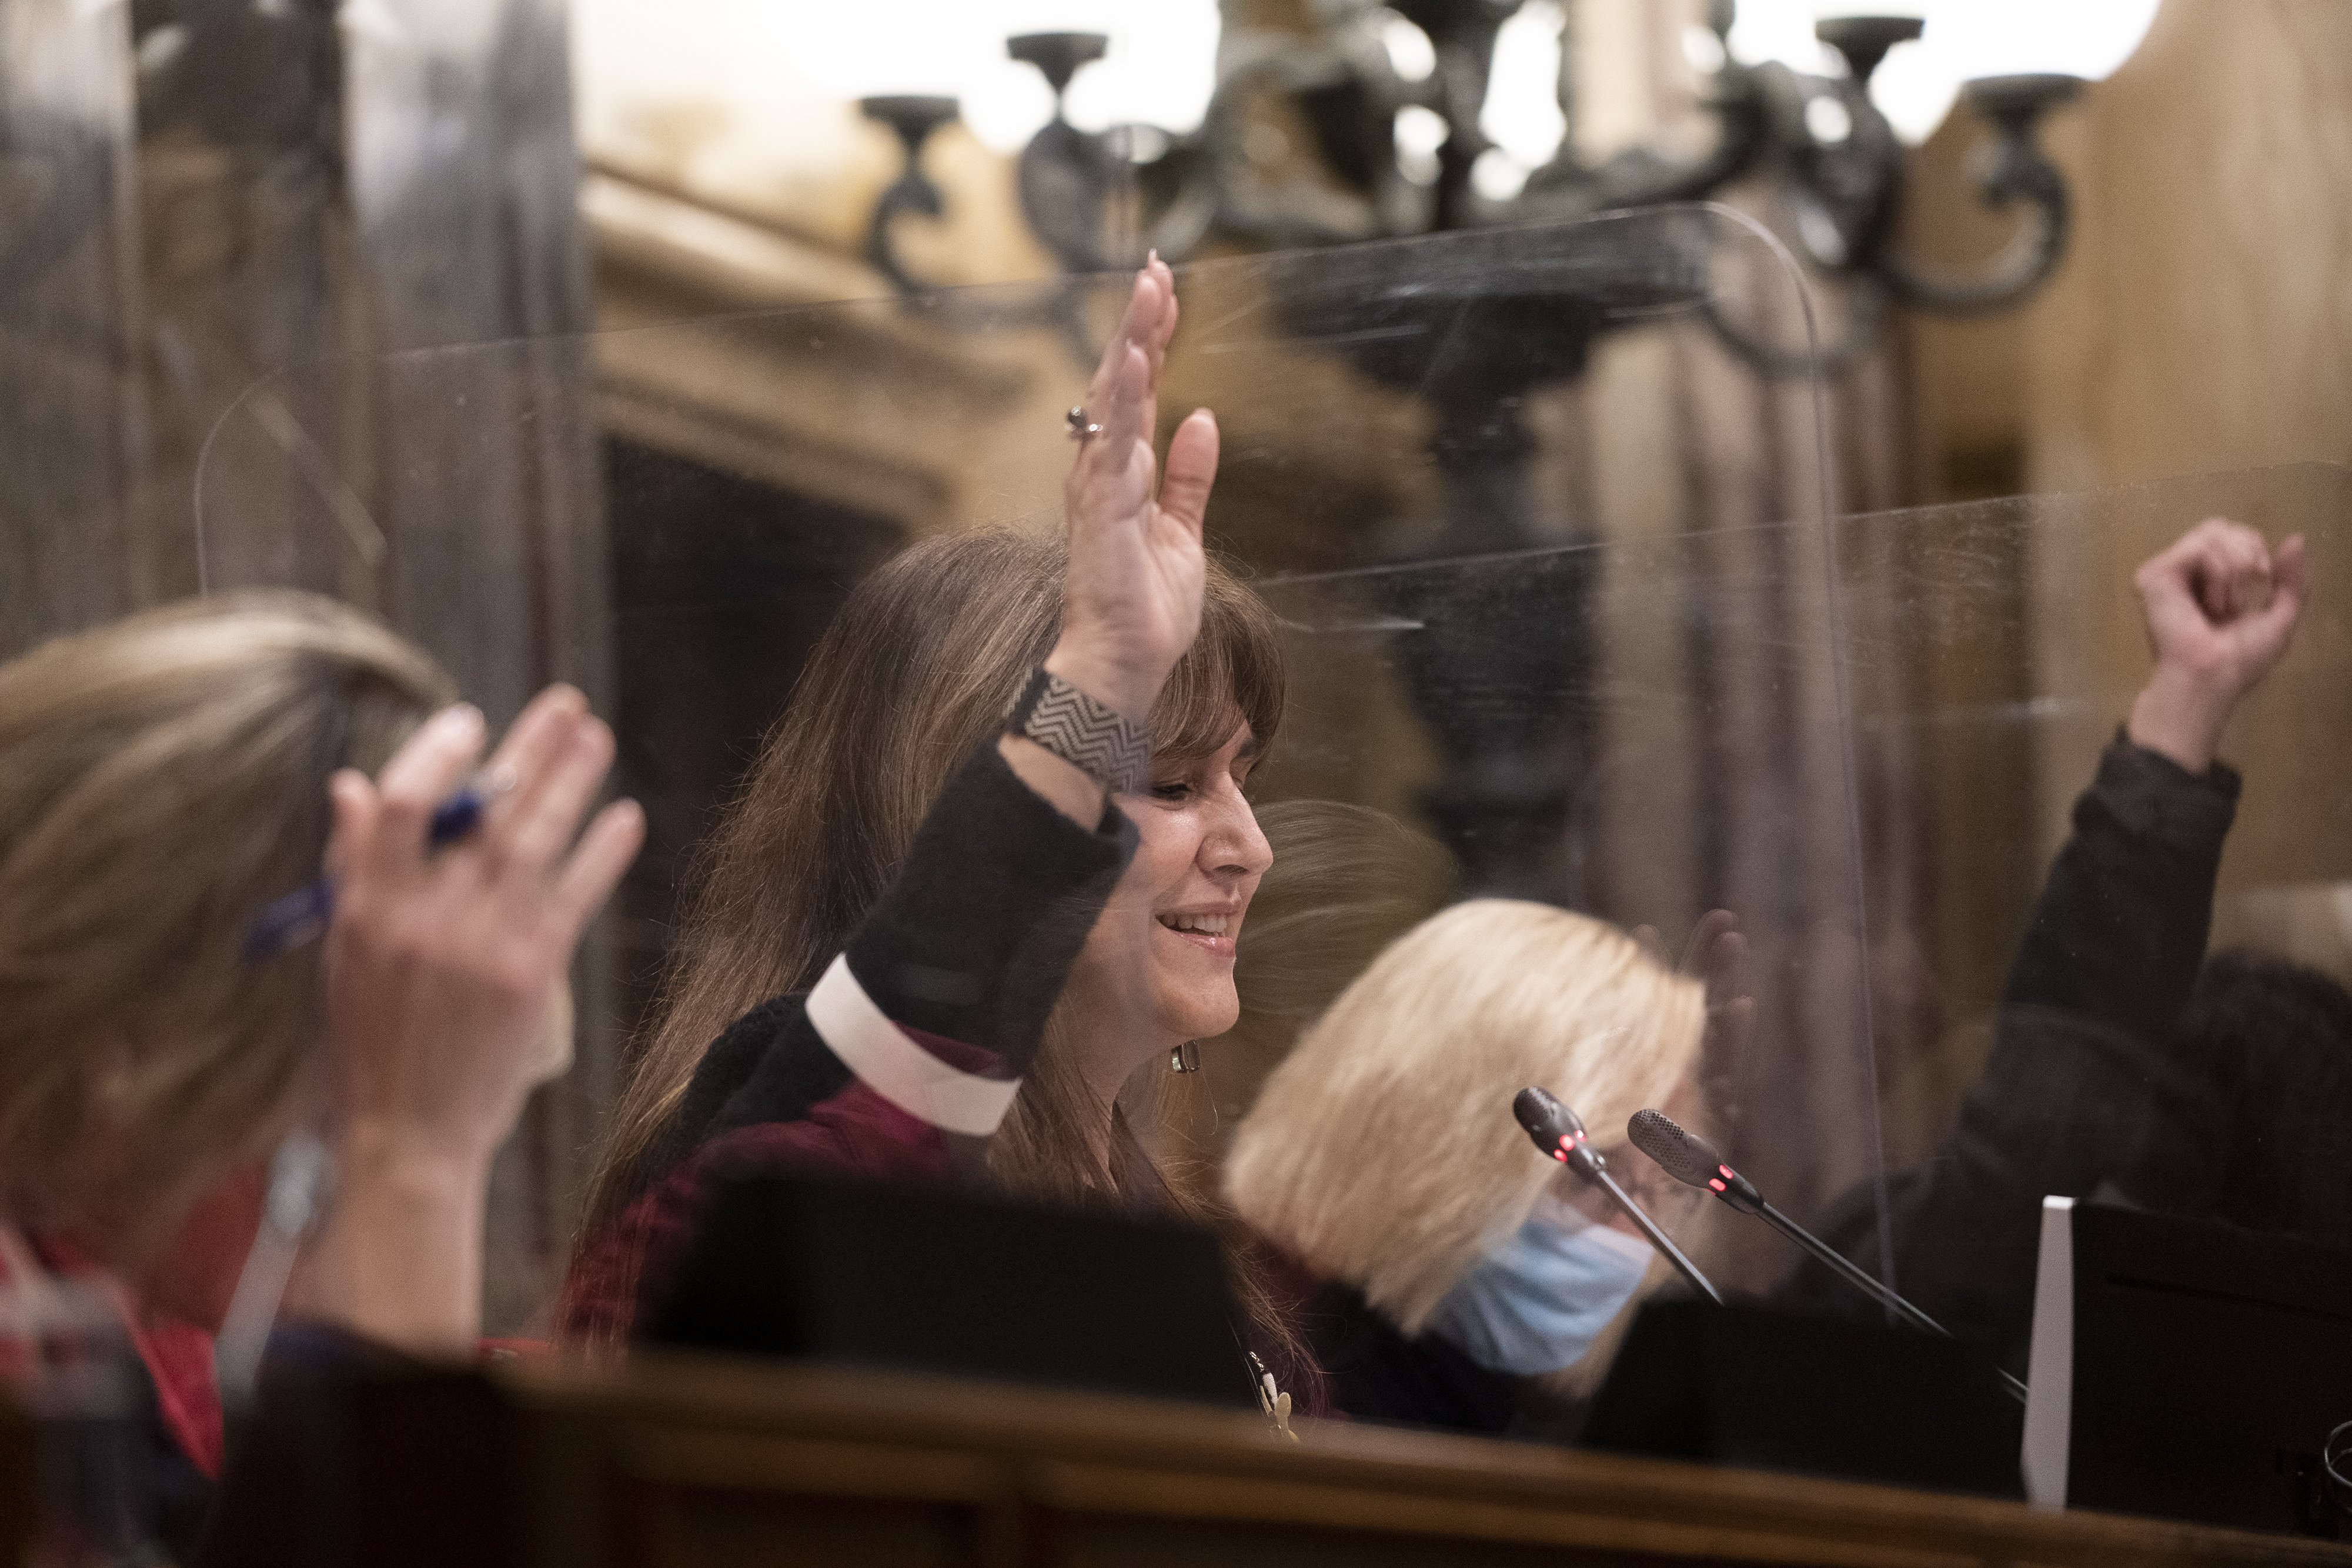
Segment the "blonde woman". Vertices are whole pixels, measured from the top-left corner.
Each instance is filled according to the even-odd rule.
[[[1272,1074],[1234,1143],[1224,1188],[1239,1216],[1310,1275],[1312,1300],[1299,1319],[1339,1412],[1360,1417],[1499,1432],[1512,1424],[1527,1381],[1575,1364],[1638,1290],[1651,1262],[1649,1246],[1580,1185],[1534,1152],[1511,1115],[1512,1094],[1530,1083],[1550,1089],[1606,1141],[1641,1107],[1672,1103],[1693,1083],[1707,1014],[1705,986],[1665,967],[1632,936],[1592,918],[1530,902],[1478,899],[1442,911],[1393,943],[1348,988]]]
[[[336,1192],[297,1281],[297,1314],[404,1353],[468,1354],[478,1340],[483,1215],[490,1160],[548,1063],[548,1034],[575,940],[637,849],[643,819],[633,802],[610,806],[574,841],[612,757],[612,736],[568,687],[542,694],[510,729],[484,776],[505,787],[459,842],[431,847],[431,813],[478,768],[485,722],[425,654],[353,610],[310,596],[274,594],[173,606],[47,644],[0,668],[0,1287],[19,1307],[54,1296],[61,1277],[110,1302],[144,1367],[167,1540],[184,1544],[221,1463],[223,1437],[212,1346],[259,1225],[270,1152],[300,1119],[324,1123],[336,1155]],[[320,940],[254,945],[263,912],[331,871],[332,912]],[[0,1374],[29,1348],[0,1339]]]

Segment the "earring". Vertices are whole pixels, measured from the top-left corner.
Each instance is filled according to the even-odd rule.
[[[1199,1064],[1196,1041],[1185,1041],[1174,1048],[1171,1052],[1170,1065],[1171,1071],[1178,1074],[1187,1074],[1198,1071]]]

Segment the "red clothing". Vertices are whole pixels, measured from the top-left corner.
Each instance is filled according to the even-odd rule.
[[[827,1170],[876,1178],[939,1179],[947,1174],[946,1146],[940,1129],[889,1103],[863,1082],[854,1081],[794,1120],[755,1124],[724,1132],[702,1145],[589,1242],[574,1259],[557,1314],[562,1333],[596,1342],[619,1342],[641,1319],[642,1281],[665,1281],[681,1260],[714,1185],[734,1176],[793,1168]]]
[[[178,1450],[205,1479],[217,1480],[224,1458],[223,1414],[213,1359],[213,1335],[209,1331],[145,1310],[125,1286],[62,1236],[0,1229],[0,1291],[37,1290],[45,1279],[96,1289],[109,1302],[149,1375],[158,1418]],[[20,1382],[34,1373],[37,1348],[16,1337],[0,1337],[0,1375]],[[12,1336],[17,1325],[8,1324],[5,1332]]]

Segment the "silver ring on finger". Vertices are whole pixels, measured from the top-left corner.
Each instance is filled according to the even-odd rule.
[[[1082,405],[1074,405],[1066,413],[1066,425],[1068,434],[1081,444],[1102,433],[1104,426],[1092,421],[1089,412]]]

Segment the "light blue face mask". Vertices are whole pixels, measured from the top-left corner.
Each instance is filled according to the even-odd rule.
[[[1638,1288],[1654,1253],[1646,1240],[1591,1221],[1573,1230],[1565,1228],[1549,1205],[1540,1207],[1507,1243],[1471,1270],[1442,1301],[1425,1331],[1438,1335],[1488,1369],[1526,1376],[1556,1371],[1579,1360]]]

